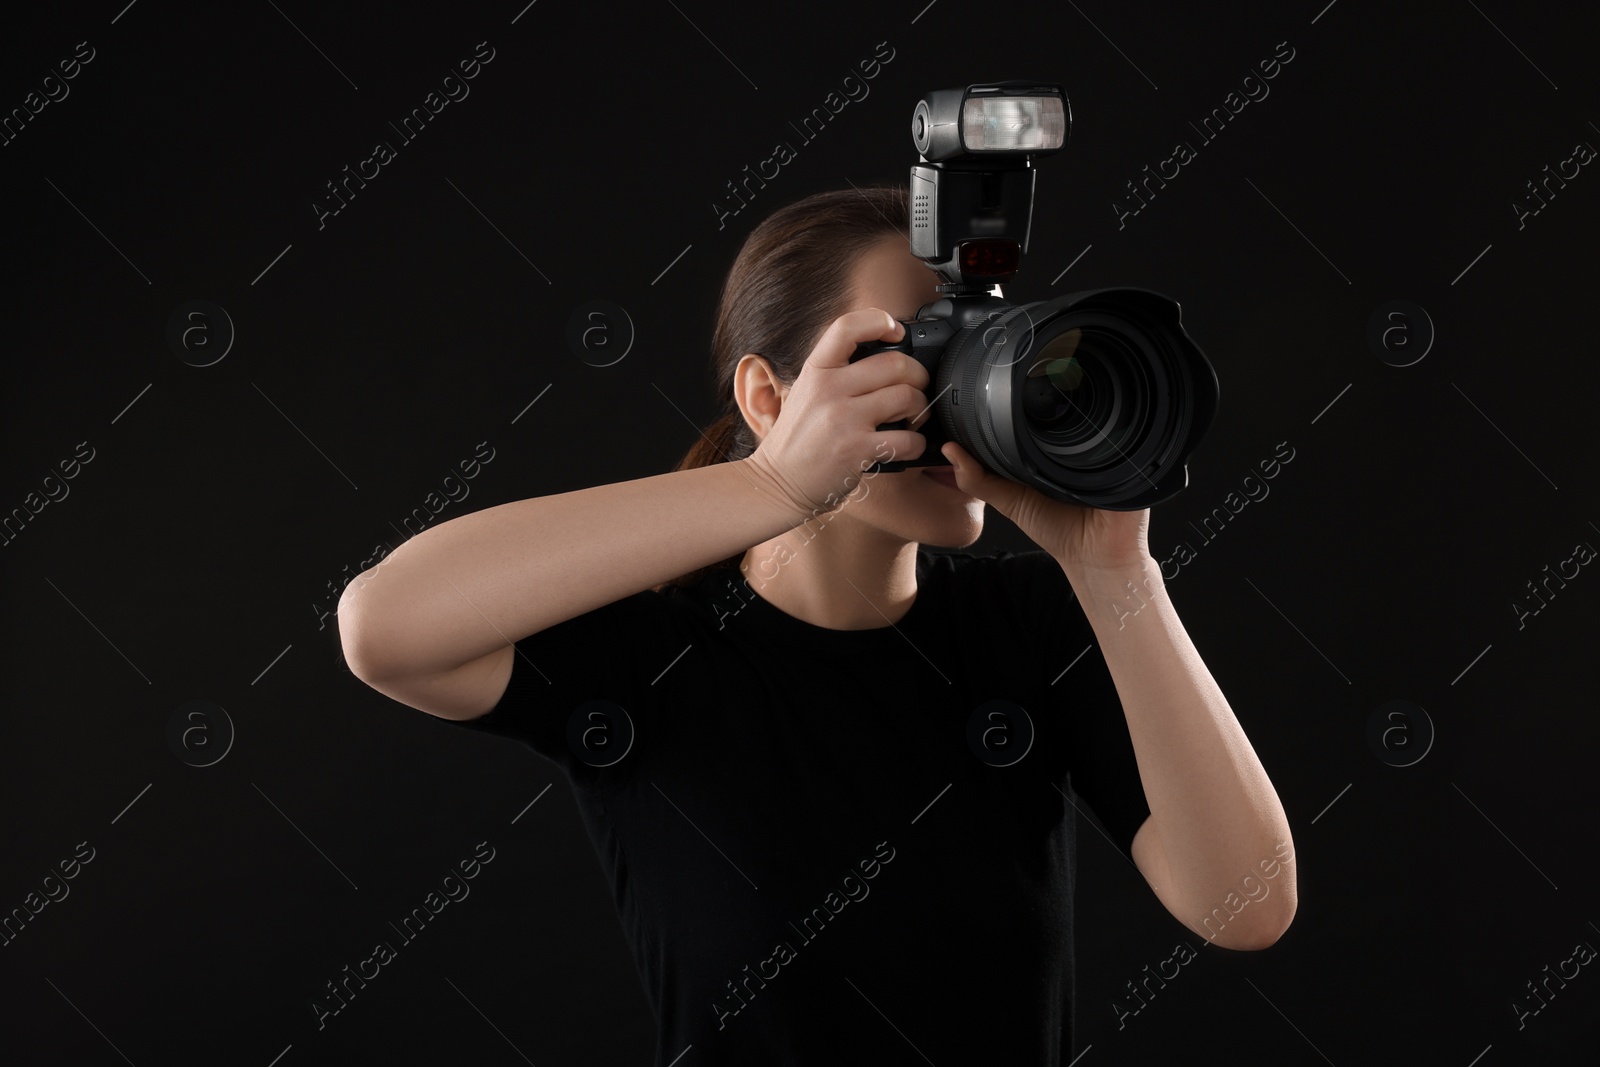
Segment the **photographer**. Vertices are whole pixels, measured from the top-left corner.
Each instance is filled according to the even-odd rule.
[[[1145,543],[1149,509],[1117,512],[1060,502],[986,471],[953,440],[941,446],[949,465],[862,475],[885,445],[903,459],[920,455],[932,392],[926,367],[898,351],[850,361],[858,343],[898,340],[939,281],[906,247],[910,195],[903,184],[820,193],[778,209],[749,234],[723,286],[712,347],[721,415],[671,473],[499,505],[428,528],[387,557],[383,581],[347,587],[338,617],[349,667],[372,688],[446,721],[519,740],[559,764],[572,786],[659,1024],[658,1065],[693,1047],[693,1064],[906,1062],[908,1040],[938,1063],[1065,1063],[1073,1050],[1073,895],[1078,836],[1103,833],[1137,866],[1162,904],[1193,931],[1239,875],[1290,837],[1282,807],[1250,744],[1179,622]],[[772,935],[815,904],[865,841],[894,840],[897,859],[874,883],[873,904],[843,909],[771,983],[739,964],[773,952]],[[1245,950],[1272,945],[1293,918],[1293,869],[1277,894],[1229,924],[1217,943]],[[981,557],[963,552],[982,534],[986,504],[1012,519],[1042,550]],[[1137,582],[1149,604],[1124,630],[1113,608]],[[974,730],[974,710],[998,700],[1017,710],[993,729]],[[717,605],[741,581],[754,593],[736,616]],[[1079,819],[1078,797],[1106,828]]]

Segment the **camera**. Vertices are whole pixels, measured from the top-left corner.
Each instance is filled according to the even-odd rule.
[[[928,443],[919,458],[873,463],[865,473],[944,463],[938,447],[954,439],[989,471],[1037,489],[1052,499],[1110,510],[1139,510],[1171,497],[1188,484],[1187,460],[1215,416],[1220,391],[1212,364],[1183,328],[1179,304],[1147,288],[1090,289],[1043,301],[1012,305],[992,292],[1015,277],[1027,248],[1037,170],[1034,162],[1065,147],[1071,120],[1069,100],[1060,84],[1006,81],[929,92],[917,103],[911,133],[921,159],[910,168],[910,249],[941,277],[940,298],[920,308],[899,342],[858,344],[850,362],[890,349],[911,355],[929,370],[932,412],[918,429]],[[910,419],[878,426],[878,430],[910,428]]]

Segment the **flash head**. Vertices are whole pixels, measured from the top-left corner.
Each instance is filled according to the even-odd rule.
[[[923,259],[943,279],[938,291],[952,295],[987,292],[996,284],[1011,282],[1027,250],[1036,174],[1034,161],[1064,148],[1070,126],[1070,107],[1063,87],[1054,83],[1013,80],[928,92],[917,102],[912,119],[913,140],[922,158],[911,168],[912,208],[911,246],[913,254]]]
[[[1007,156],[1022,159],[1047,155],[1064,148],[1070,126],[1070,107],[1061,85],[1023,81],[1006,81],[930,92],[916,105],[912,121],[913,142],[925,162],[945,162],[967,157],[981,157],[986,167]]]

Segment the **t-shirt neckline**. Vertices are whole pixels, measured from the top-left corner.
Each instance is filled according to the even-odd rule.
[[[754,582],[750,583],[749,602],[745,609],[775,628],[786,631],[799,638],[822,643],[844,644],[849,643],[898,641],[903,630],[920,628],[920,620],[934,610],[930,600],[936,584],[928,580],[931,574],[931,554],[919,548],[916,558],[917,591],[910,606],[898,621],[874,627],[846,630],[823,627],[789,614],[759,594]]]

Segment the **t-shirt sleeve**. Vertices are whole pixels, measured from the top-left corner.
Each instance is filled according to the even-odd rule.
[[[516,641],[512,668],[504,694],[492,709],[478,718],[447,721],[468,729],[514,738],[560,765],[570,780],[579,781],[605,767],[614,776],[637,762],[621,758],[636,739],[640,723],[658,721],[662,689],[653,684],[684,646],[682,619],[670,593],[645,590],[584,613]]]
[[[1150,813],[1120,698],[1087,616],[1060,564],[1046,551],[998,554],[1000,562],[1027,617],[1025,641],[1038,674],[1037,686],[1044,702],[1034,714],[1051,718],[1039,724],[1040,731],[1057,729],[1071,788],[1103,824],[1113,844],[1131,860],[1132,838]]]

